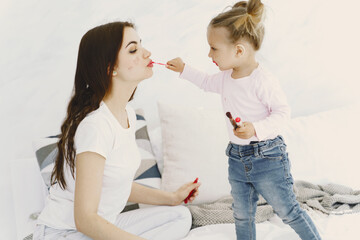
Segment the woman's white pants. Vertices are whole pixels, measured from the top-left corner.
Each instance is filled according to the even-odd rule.
[[[175,240],[184,238],[188,233],[191,227],[191,223],[192,223],[190,211],[184,206],[153,206],[150,207],[134,210],[119,214],[116,220],[115,225],[123,230],[150,240]],[[38,225],[33,236],[33,240],[65,240],[63,239],[72,240],[90,240],[90,238],[76,230],[61,230],[55,229],[42,225]]]

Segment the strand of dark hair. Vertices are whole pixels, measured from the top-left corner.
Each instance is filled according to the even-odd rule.
[[[74,147],[74,137],[78,126],[83,119],[91,112],[97,109],[101,100],[100,101],[93,98],[88,98],[90,94],[83,93],[78,95],[76,94],[73,96],[68,106],[67,112],[67,116],[64,122],[61,127],[61,133],[60,138],[57,144],[58,149],[58,153],[54,168],[51,177],[51,184],[55,184],[57,180],[62,189],[66,189],[66,182],[64,176],[64,159],[69,167],[70,167],[72,175],[74,178],[75,161],[76,151]],[[58,177],[56,173],[60,173]]]
[[[73,94],[71,99],[67,108],[67,115],[61,127],[61,131],[60,138],[57,144],[58,149],[58,153],[51,176],[51,185],[58,183],[63,190],[67,187],[64,170],[65,165],[69,167],[74,179],[76,150],[74,144],[74,139],[76,131],[81,121],[90,113],[98,109],[102,100],[111,88],[111,73],[116,63],[118,53],[122,43],[124,27],[134,27],[132,23],[126,22],[113,22],[96,27],[90,30],[85,34],[80,42]]]

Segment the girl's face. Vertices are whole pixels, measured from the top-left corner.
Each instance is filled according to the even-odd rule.
[[[125,27],[124,32],[122,45],[118,54],[117,64],[114,68],[114,71],[117,71],[119,78],[126,81],[140,81],[149,78],[153,75],[152,67],[149,66],[151,53],[147,50],[141,45],[141,41],[136,31],[131,27]]]
[[[227,37],[229,33],[227,29],[223,27],[218,27],[214,28],[209,26],[207,30],[207,37],[208,43],[210,47],[210,50],[208,55],[212,60],[222,71],[234,68],[236,64],[236,49],[235,45],[230,42]]]

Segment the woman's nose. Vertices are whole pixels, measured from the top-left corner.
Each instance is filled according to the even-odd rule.
[[[211,58],[211,50],[209,50],[208,57]]]
[[[144,48],[144,58],[149,58],[151,56],[151,52]]]

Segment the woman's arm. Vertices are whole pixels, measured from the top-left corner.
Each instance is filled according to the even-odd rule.
[[[105,162],[105,158],[97,153],[91,152],[85,152],[77,155],[76,158],[76,173],[75,190],[74,213],[75,222],[77,230],[95,240],[111,240],[115,239],[134,240],[139,240],[143,238],[131,234],[120,229],[97,214],[97,212],[101,194],[103,173]]]
[[[169,192],[157,189],[154,189],[140,185],[141,184],[133,183],[129,201],[132,202],[155,205],[169,205],[173,206],[181,204],[191,191],[195,189],[195,190],[191,198],[190,196],[189,202],[191,202],[195,199],[198,194],[198,187],[202,184],[198,183],[189,182],[180,187],[177,191],[173,192]]]

